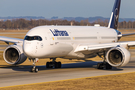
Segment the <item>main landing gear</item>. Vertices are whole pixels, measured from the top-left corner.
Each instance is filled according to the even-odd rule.
[[[61,68],[61,62],[56,62],[55,60],[57,59],[55,58],[50,58],[50,61],[52,59],[52,62],[47,62],[46,64],[46,68],[54,68],[52,67],[57,68]]]
[[[112,69],[112,66],[106,62],[105,53],[104,51],[103,55],[96,54],[99,56],[99,57],[103,59],[103,62],[97,64],[97,69],[106,69],[107,70]]]
[[[30,70],[30,72],[38,72],[38,68],[36,66],[36,62],[38,62],[38,58],[33,58],[33,59],[28,59],[31,61],[32,60],[33,62],[33,66]]]
[[[112,69],[112,66],[106,62],[101,62],[103,63],[98,63],[97,65],[97,69],[106,69],[107,70]]]

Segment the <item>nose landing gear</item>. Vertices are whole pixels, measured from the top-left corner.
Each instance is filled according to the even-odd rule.
[[[33,59],[28,59],[31,61],[32,60],[33,62],[33,66],[30,70],[30,72],[38,72],[38,68],[36,66],[36,62],[38,62],[38,58],[33,58]]]

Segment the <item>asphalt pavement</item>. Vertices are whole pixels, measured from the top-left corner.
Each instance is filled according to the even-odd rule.
[[[133,72],[135,72],[135,57],[132,57],[131,61],[125,66],[119,69],[115,68],[114,68],[111,70],[100,70],[96,68],[98,62],[94,61],[84,62],[80,63],[64,64],[63,63],[62,68],[58,69],[46,69],[46,66],[36,66],[39,68],[39,72],[37,73],[33,73],[29,72],[31,66],[13,66],[15,67],[8,66],[0,68],[0,87],[10,86],[26,84],[37,83],[53,81],[62,80],[78,78],[88,77],[97,76],[106,75],[122,73]]]

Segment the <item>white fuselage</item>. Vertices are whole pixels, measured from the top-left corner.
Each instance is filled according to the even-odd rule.
[[[85,44],[93,44],[108,43],[117,42],[118,40],[118,31],[117,33],[115,29],[108,28],[106,27],[102,27],[84,26],[41,26],[34,28],[29,31],[26,35],[23,44],[23,50],[25,55],[30,58],[67,58],[71,59],[74,58],[85,58],[85,55],[79,54],[81,53],[76,53],[74,52],[78,45]],[[34,39],[34,36],[36,36],[36,39]],[[40,40],[41,38],[43,40]],[[39,38],[40,36],[40,39]]]

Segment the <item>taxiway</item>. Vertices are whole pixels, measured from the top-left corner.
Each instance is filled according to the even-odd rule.
[[[122,73],[133,72],[135,72],[135,57],[132,57],[131,61],[124,67],[123,67],[119,69],[114,68],[111,70],[100,70],[96,69],[96,66],[98,62],[93,61],[80,63],[64,64],[63,64],[61,69],[46,69],[46,67],[44,66],[38,66],[39,70],[39,72],[37,73],[33,73],[29,72],[31,66],[21,66],[9,67],[11,66],[4,68],[6,67],[0,68],[0,87],[10,86],[26,84],[35,83],[45,82],[61,80],[72,79],[77,78],[88,77],[97,76],[106,75]]]

